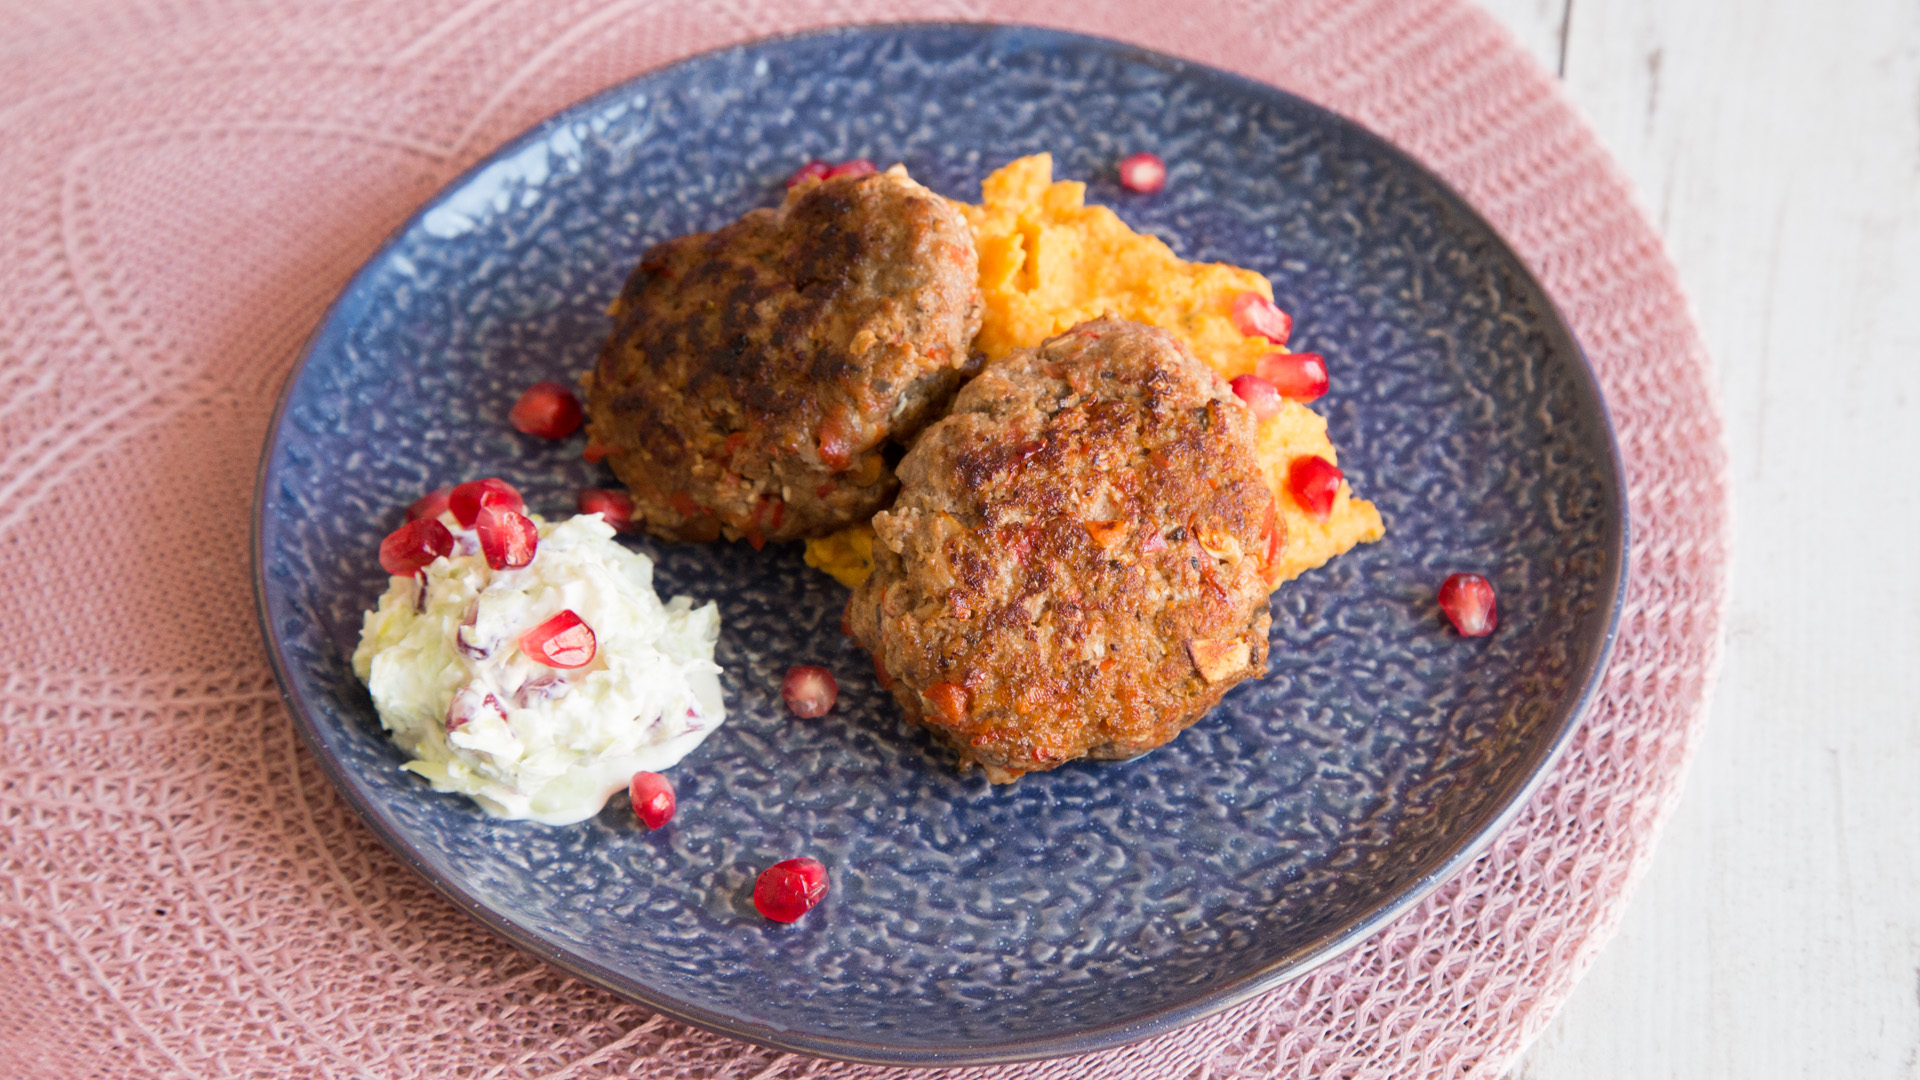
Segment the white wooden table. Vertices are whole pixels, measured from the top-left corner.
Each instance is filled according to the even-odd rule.
[[[1920,0],[1482,0],[1564,85],[1634,183],[1681,271],[1718,369],[1733,469],[1736,529],[1731,622],[1725,666],[1687,788],[1617,936],[1553,1024],[1512,1071],[1512,1080],[1831,1077],[1840,1080],[1920,1077],[1920,557]]]

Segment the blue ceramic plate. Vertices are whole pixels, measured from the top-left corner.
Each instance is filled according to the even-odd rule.
[[[1609,648],[1626,562],[1623,481],[1600,396],[1577,345],[1534,278],[1491,228],[1425,169],[1356,125],[1270,87],[1128,46],[1039,29],[917,25],[845,29],[714,52],[650,73],[569,109],[504,148],[437,196],[352,280],[315,335],[280,404],[259,478],[255,556],[260,612],[287,702],[320,762],[382,840],[448,897],[518,945],[633,1000],[703,1027],[785,1050],[893,1064],[984,1063],[1096,1050],[1166,1030],[1273,987],[1359,941],[1465,864],[1537,783],[1583,711]],[[674,771],[680,813],[666,830],[648,834],[620,802],[572,829],[496,821],[404,772],[348,662],[362,616],[385,585],[376,546],[422,491],[486,474],[508,478],[545,514],[569,513],[574,489],[613,483],[579,448],[517,435],[503,419],[522,387],[587,370],[610,326],[603,310],[645,247],[777,201],[785,177],[807,158],[897,160],[937,191],[971,200],[992,168],[1050,150],[1058,173],[1189,259],[1229,261],[1265,273],[1296,322],[1295,347],[1329,356],[1335,388],[1322,402],[1349,479],[1384,512],[1389,534],[1284,588],[1275,599],[1271,667],[1169,746],[1131,763],[1075,764],[995,790],[902,721],[862,652],[837,632],[845,590],[802,565],[800,547],[638,545],[657,560],[659,591],[719,601],[729,723]],[[806,853],[830,867],[831,895],[792,926],[763,921],[749,903],[759,868]],[[1485,572],[1498,588],[1501,627],[1490,639],[1460,639],[1437,612],[1435,588],[1454,569]],[[842,686],[835,712],[812,723],[789,718],[776,691],[787,666],[825,663]],[[1171,163],[1164,193],[1133,196],[1116,186],[1114,162],[1144,147]]]

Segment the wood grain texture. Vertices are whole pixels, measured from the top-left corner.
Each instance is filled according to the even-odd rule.
[[[1487,6],[1564,84],[1639,190],[1688,286],[1720,375],[1734,472],[1737,517],[1729,650],[1708,726],[1679,808],[1615,939],[1554,1023],[1512,1071],[1513,1080],[1649,1078],[1920,1078],[1920,629],[1920,581],[1913,538],[1920,529],[1920,6],[1912,0],[1693,0],[1496,0]]]

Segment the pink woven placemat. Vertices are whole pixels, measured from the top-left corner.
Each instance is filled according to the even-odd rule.
[[[325,781],[280,707],[253,619],[246,548],[251,482],[275,394],[328,301],[413,207],[487,150],[552,111],[630,75],[702,48],[825,23],[922,17],[1037,21],[1140,43],[1273,82],[1366,123],[1434,167],[1502,230],[1541,275],[1597,365],[1625,453],[1634,526],[1630,593],[1603,696],[1549,781],[1477,864],[1362,947],[1267,996],[1156,1040],[1091,1057],[977,1071],[1011,1077],[1494,1077],[1542,1027],[1611,933],[1677,790],[1718,660],[1727,540],[1726,472],[1709,366],[1672,269],[1619,174],[1550,80],[1490,19],[1459,0],[1302,0],[1277,6],[1060,2],[1038,15],[1010,2],[466,0],[411,3],[65,0],[0,9],[0,480],[7,582],[0,599],[0,1075],[41,1080],[93,1077],[876,1077],[887,1070],[780,1055],[668,1022],[513,951],[440,899],[380,847]]]

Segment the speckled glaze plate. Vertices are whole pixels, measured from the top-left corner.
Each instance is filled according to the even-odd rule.
[[[1534,278],[1485,222],[1409,157],[1349,122],[1268,86],[1112,42],[1028,28],[917,25],[843,29],[712,52],[643,76],[569,109],[504,148],[431,200],[350,283],[318,330],[286,390],[264,454],[256,514],[256,577],[264,630],[295,722],[338,787],[388,846],[457,904],[518,945],[619,994],[697,1025],[770,1046],[839,1058],[904,1064],[985,1063],[1091,1051],[1158,1033],[1269,989],[1358,942],[1463,866],[1517,808],[1577,723],[1607,656],[1625,573],[1624,482],[1599,393],[1575,342]],[[993,167],[1043,149],[1097,201],[1192,259],[1228,261],[1266,273],[1296,322],[1294,346],[1329,356],[1334,390],[1321,400],[1349,479],[1383,511],[1389,535],[1291,583],[1275,597],[1271,668],[1170,745],[1131,763],[1075,764],[995,790],[904,724],[860,650],[837,632],[845,590],[803,566],[799,547],[637,545],[656,559],[659,591],[719,601],[729,722],[673,772],[680,812],[669,828],[649,834],[619,800],[577,828],[499,822],[404,772],[348,662],[363,612],[384,587],[376,546],[422,491],[486,474],[508,478],[545,514],[570,513],[573,490],[613,483],[570,442],[519,436],[503,420],[518,391],[537,379],[575,380],[610,329],[603,309],[646,246],[777,201],[783,179],[807,158],[897,160],[937,191],[970,200]],[[749,903],[758,869],[803,853],[829,866],[833,891],[792,926],[763,921]],[[1460,639],[1437,613],[1435,587],[1454,569],[1485,572],[1498,587],[1501,627],[1490,639]],[[840,678],[840,704],[824,720],[794,721],[777,696],[782,672],[801,661],[828,665]],[[1114,162],[1134,149],[1155,149],[1172,165],[1164,193],[1132,196],[1115,183]]]

